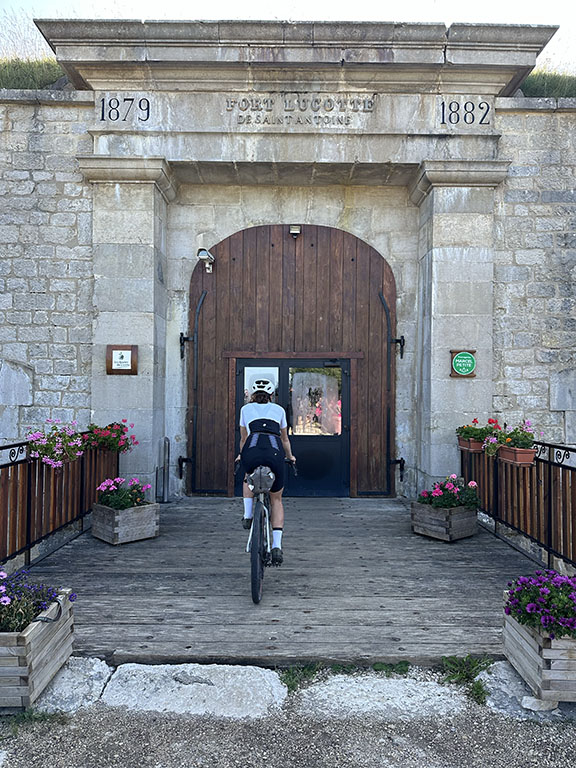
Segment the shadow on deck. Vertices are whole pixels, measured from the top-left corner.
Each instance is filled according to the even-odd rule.
[[[533,562],[483,530],[476,536],[449,544],[411,534],[408,506],[399,501],[380,499],[287,499],[283,568],[266,570],[263,601],[255,606],[250,597],[249,556],[244,552],[246,533],[240,526],[241,499],[192,498],[162,506],[159,538],[114,547],[85,534],[32,568],[33,578],[72,588],[79,594],[75,607],[75,654],[103,658],[113,665],[129,662],[154,663],[211,662],[280,666],[303,661],[355,662],[360,664],[406,660],[422,664],[436,663],[443,655],[487,654],[501,657],[502,592],[508,580],[534,570]]]

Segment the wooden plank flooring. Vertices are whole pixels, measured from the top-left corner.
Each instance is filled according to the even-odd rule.
[[[280,569],[266,569],[263,601],[257,607],[250,599],[249,556],[244,552],[246,533],[240,526],[241,499],[192,498],[162,506],[159,538],[115,547],[85,534],[32,568],[33,577],[71,588],[79,594],[75,607],[75,654],[101,657],[112,663],[178,663],[193,661],[281,666],[301,661],[392,662],[404,659],[423,664],[435,663],[444,655],[488,654],[501,657],[502,593],[509,579],[534,571],[535,564],[484,530],[473,538],[447,543],[411,534],[409,506],[399,501],[378,499],[286,499],[285,563]]]

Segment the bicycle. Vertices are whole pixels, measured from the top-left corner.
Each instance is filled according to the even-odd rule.
[[[245,477],[250,489],[254,494],[252,523],[245,551],[250,554],[251,570],[251,593],[253,602],[257,604],[261,601],[263,592],[264,568],[272,565],[271,546],[270,500],[269,493],[276,477],[268,466],[259,466]],[[295,463],[287,460],[285,462],[291,465],[295,475],[297,474]]]

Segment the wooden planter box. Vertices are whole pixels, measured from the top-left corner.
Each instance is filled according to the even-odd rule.
[[[92,536],[114,545],[156,537],[159,533],[159,503],[152,503],[141,506],[118,510],[99,504],[94,504],[92,510]]]
[[[477,518],[477,510],[465,507],[443,508],[435,508],[430,505],[417,502],[411,502],[411,510],[412,532],[449,542],[459,539],[475,535],[478,529]]]
[[[576,640],[571,638],[551,639],[531,628],[520,624],[510,616],[505,615],[503,631],[504,652],[509,661],[538,698],[546,701],[567,702],[576,702]]]
[[[73,618],[72,603],[68,600],[71,589],[64,589],[60,591],[61,616],[57,621],[48,623],[39,621],[32,622],[21,632],[0,632],[0,714],[16,713],[31,706],[71,655],[73,642]],[[54,602],[39,616],[55,619],[60,609],[58,603]]]
[[[532,466],[535,460],[536,449],[532,448],[516,448],[503,445],[498,449],[498,457],[504,462],[514,464],[520,466]]]

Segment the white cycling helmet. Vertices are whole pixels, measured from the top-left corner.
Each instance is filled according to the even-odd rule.
[[[273,395],[275,392],[275,386],[273,382],[269,379],[265,377],[258,377],[253,380],[251,386],[251,393],[260,392],[265,392],[270,395]]]

